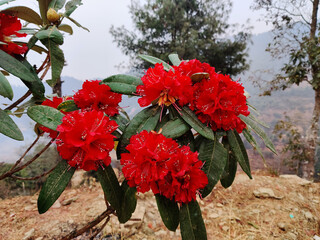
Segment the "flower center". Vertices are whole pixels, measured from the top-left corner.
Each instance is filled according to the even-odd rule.
[[[170,105],[175,103],[176,99],[176,98],[168,94],[169,89],[165,89],[165,90],[161,92],[158,102],[158,105],[160,106],[167,105],[165,106],[170,106]]]

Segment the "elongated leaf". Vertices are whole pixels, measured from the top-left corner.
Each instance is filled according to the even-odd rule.
[[[103,170],[101,166],[100,166],[97,171],[97,176],[108,202],[109,202],[114,209],[118,212],[121,212],[121,204],[123,197],[123,191],[120,186],[117,178],[110,164],[109,166],[105,167],[105,165]]]
[[[246,139],[259,154],[262,158],[264,162],[264,164],[266,164],[265,161],[262,151],[260,147],[257,143],[255,139],[247,129],[244,129],[242,133],[243,133],[243,134]]]
[[[236,130],[229,130],[227,133],[228,139],[230,146],[231,149],[235,157],[239,163],[244,172],[248,175],[250,179],[252,179],[250,167],[250,165],[246,150],[240,137]]]
[[[270,128],[271,127],[264,122],[255,117],[255,116],[251,114],[247,117],[254,121],[258,123],[264,127],[266,128]]]
[[[62,119],[64,115],[63,113],[56,109],[48,106],[44,106],[41,105],[37,106],[29,107],[27,111],[27,115],[36,122],[50,129],[55,130],[56,130],[58,125],[62,124]]]
[[[23,6],[17,6],[15,7],[11,7],[1,11],[1,12],[9,15],[13,15],[30,23],[33,23],[37,25],[42,25],[42,20],[40,16],[33,10],[27,7]]]
[[[61,31],[63,31],[70,34],[71,36],[73,34],[73,30],[71,26],[66,24],[62,24],[58,26],[58,29]]]
[[[121,115],[119,114],[116,115],[109,118],[117,122],[118,126],[118,130],[119,129],[123,132],[129,123],[129,120]]]
[[[39,4],[39,8],[41,16],[42,19],[45,24],[48,24],[47,15],[48,7],[51,1],[52,0],[38,0]]]
[[[182,119],[180,118],[176,118],[178,119],[170,120],[163,125],[162,127],[162,131],[161,133],[168,138],[177,138],[181,136],[190,130],[190,126]]]
[[[23,135],[19,128],[18,127],[14,122],[8,115],[4,110],[0,109],[0,133],[1,133],[11,138],[16,140],[23,141],[24,139]]]
[[[1,50],[0,51],[0,67],[2,68],[13,75],[18,77],[23,80],[28,82],[32,82],[38,79],[37,75],[34,75],[34,74],[31,69],[30,69],[27,67],[22,63],[15,58],[5,52]]]
[[[87,31],[90,32],[89,29],[83,26],[75,20],[72,18],[68,16],[65,17],[68,19],[78,27],[82,28]]]
[[[137,114],[130,122],[123,133],[118,145],[117,151],[117,155],[120,160],[120,154],[126,151],[125,148],[129,143],[131,136],[136,134],[144,130],[150,131],[154,129],[155,129],[156,125],[157,125],[160,115],[160,110],[159,106],[155,105],[144,109]]]
[[[200,145],[199,152],[199,158],[204,164],[202,169],[206,174],[208,178],[208,183],[202,192],[202,197],[205,197],[210,194],[213,188],[217,183],[220,179],[226,165],[227,159],[227,150],[223,146],[216,137],[215,140],[203,139]]]
[[[224,188],[227,188],[231,186],[235,178],[237,170],[237,161],[234,155],[230,150],[230,146],[228,141],[227,138],[224,138],[223,140],[223,144],[224,146],[227,150],[227,160],[225,168],[220,180],[221,184]]]
[[[58,105],[57,110],[65,112],[69,112],[74,111],[79,109],[75,103],[74,100],[67,100],[65,101],[64,101],[60,104]]]
[[[114,92],[120,93],[123,94],[136,96],[135,91],[136,93],[136,88],[137,86],[142,84],[142,83],[141,79],[133,76],[118,74],[120,75],[114,75],[102,80],[101,84],[105,84],[109,86],[112,90]]]
[[[64,66],[65,60],[63,51],[58,47],[60,46],[53,41],[49,40],[43,40],[42,43],[48,48],[50,57],[51,65],[52,85],[55,85],[57,81],[60,77]]]
[[[173,200],[171,200],[159,194],[156,194],[155,196],[159,212],[162,220],[165,226],[171,231],[175,231],[177,228],[179,224],[179,220],[178,215],[179,217],[179,211],[178,204]]]
[[[41,30],[35,35],[38,39],[42,41],[45,40],[46,42],[44,43],[47,43],[47,41],[52,41],[55,43],[60,45],[63,44],[64,41],[63,36],[57,28],[56,26],[51,26],[51,27],[47,29]]]
[[[188,131],[184,134],[178,138],[175,139],[181,147],[182,146],[185,145],[190,147],[190,150],[194,152],[195,151],[195,147],[194,138],[193,134],[191,130]]]
[[[214,140],[214,135],[212,129],[205,125],[198,119],[196,115],[189,107],[185,106],[180,110],[182,119],[186,122],[195,130],[200,134],[205,137],[209,139]]]
[[[57,166],[52,172],[47,179],[42,188],[39,195],[37,203],[38,207],[38,212],[41,214],[45,213],[54,203],[59,197],[65,189],[68,184],[70,181],[76,169],[73,167],[69,166],[66,160],[61,160]]]
[[[171,62],[174,66],[176,66],[180,65],[181,61],[179,58],[178,54],[174,53],[175,54],[170,54],[168,57]]]
[[[62,9],[64,5],[66,1],[67,0],[51,0],[50,4],[49,4],[48,8],[52,8],[57,11],[61,9],[61,7]]]
[[[44,96],[45,89],[43,84],[42,82],[37,75],[34,69],[28,61],[21,56],[17,55],[16,57],[28,70],[29,68],[30,73],[33,74],[34,78],[35,79],[31,82],[24,80],[26,79],[21,78],[21,80],[29,89],[32,93],[34,98],[35,98],[39,100],[43,100]]]
[[[180,228],[182,240],[206,240],[207,238],[206,230],[204,222],[201,214],[201,210],[197,202],[193,201],[187,204],[182,204],[180,208],[179,218],[180,220]]]
[[[82,5],[81,0],[71,0],[69,1],[68,1],[65,7],[65,16],[70,16],[75,10],[78,6]]]
[[[13,91],[11,86],[9,82],[6,78],[2,73],[1,71],[0,74],[0,95],[7,98],[11,100],[13,99]]]
[[[163,66],[166,71],[168,71],[173,68],[169,65],[169,64],[158,58],[152,56],[146,55],[139,55],[137,56],[144,60],[153,64],[160,63],[162,63]]]
[[[242,115],[239,115],[240,119],[250,127],[264,142],[269,149],[276,154],[276,151],[274,146],[272,142],[263,130],[260,128],[258,126],[254,121]]]
[[[10,3],[8,2],[16,1],[14,0],[1,0],[0,2],[0,6],[6,4]]]
[[[128,221],[131,217],[136,208],[137,202],[136,192],[137,192],[136,188],[132,188],[128,186],[127,181],[124,181],[121,186],[121,188],[123,192],[123,196],[124,196],[121,203],[121,209],[120,213],[117,214],[120,223],[124,223]]]

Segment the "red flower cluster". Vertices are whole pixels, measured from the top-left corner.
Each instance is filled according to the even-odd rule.
[[[164,105],[168,106],[172,104],[177,108],[176,101],[178,101],[180,106],[182,106],[186,104],[192,96],[193,91],[192,90],[191,80],[185,75],[178,74],[171,70],[169,72],[165,71],[162,64],[156,64],[154,68],[149,68],[146,73],[142,78],[143,85],[139,85],[136,90],[138,95],[142,96],[138,101],[141,107],[144,107],[151,104],[152,102],[157,103],[163,107]]]
[[[63,101],[72,99],[71,97],[63,98],[57,97],[53,97],[53,100],[47,99],[40,105],[49,106],[55,108],[57,108]],[[58,133],[57,131],[49,129],[49,128],[42,126],[40,126],[40,129],[45,132],[49,133],[49,136],[53,139],[57,137]],[[62,110],[61,112],[65,114],[64,110],[63,112]]]
[[[174,66],[172,71],[166,72],[161,64],[156,64],[154,68],[150,68],[142,78],[143,85],[138,86],[136,90],[139,95],[143,97],[138,100],[140,106],[146,106],[157,101],[159,105],[165,105],[176,104],[177,99],[179,106],[188,105],[197,115],[200,120],[211,127],[215,131],[220,129],[227,131],[235,128],[240,134],[246,125],[238,116],[241,114],[248,117],[249,113],[246,103],[246,98],[244,94],[244,88],[240,83],[232,81],[228,75],[216,73],[214,68],[206,63],[202,63],[195,59],[188,61],[182,61],[179,66]],[[179,107],[174,105],[177,109]]]
[[[109,86],[104,84],[98,84],[102,81],[97,80],[93,81],[85,81],[82,86],[80,90],[74,94],[74,100],[76,105],[83,110],[89,111],[92,110],[102,111],[109,116],[112,116],[119,113],[119,108],[118,104],[122,99],[122,95],[117,93],[112,92]]]
[[[28,35],[26,34],[21,34],[17,31],[21,30],[22,26],[20,22],[16,17],[4,14],[5,13],[0,13],[0,43],[0,49],[12,55],[13,54],[24,54],[28,49],[26,45],[20,46],[12,42],[11,39],[13,36],[20,37],[24,37]]]
[[[92,170],[96,170],[103,163],[107,166],[111,163],[111,159],[108,153],[114,148],[114,136],[111,134],[119,127],[115,121],[111,120],[100,111],[93,110],[89,112],[85,111],[81,112],[76,110],[63,117],[62,124],[57,127],[59,134],[56,140],[57,145],[57,149],[63,159],[67,160],[70,166],[83,169],[87,171]]]
[[[154,194],[160,194],[170,199],[174,199],[178,202],[187,203],[196,198],[196,194],[198,190],[203,188],[209,183],[206,175],[201,169],[203,164],[198,158],[198,153],[192,153],[187,145],[180,148],[178,144],[173,139],[167,138],[161,134],[144,131],[130,138],[130,143],[126,148],[129,152],[121,155],[121,163],[123,167],[122,171],[130,187],[137,187],[138,191],[143,193],[152,189]]]

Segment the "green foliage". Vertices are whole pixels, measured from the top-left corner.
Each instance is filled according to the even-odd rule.
[[[179,224],[179,218],[177,217],[179,214],[179,209],[178,205],[174,200],[174,199],[171,200],[159,194],[156,194],[155,196],[159,212],[163,222],[167,228],[171,231],[175,231],[177,228]]]
[[[0,110],[0,133],[1,133],[7,136],[16,140],[23,141],[24,139],[23,135],[19,128],[18,127],[14,122],[8,115],[7,112],[1,109]]]
[[[9,99],[12,100],[13,96],[13,91],[11,86],[9,82],[3,74],[4,73],[0,72],[0,95]]]
[[[225,34],[232,32],[233,26],[227,24],[227,22],[232,5],[230,1],[220,1],[207,0],[203,1],[195,0],[184,0],[180,1],[166,0],[148,0],[145,4],[141,5],[136,1],[131,1],[130,11],[135,27],[135,31],[130,31],[123,27],[114,28],[114,26],[109,30],[113,36],[115,41],[125,54],[136,60],[134,65],[139,68],[151,66],[140,62],[136,57],[139,54],[144,54],[151,55],[168,62],[168,58],[167,53],[176,53],[183,59],[192,59],[196,58],[203,62],[207,62],[223,73],[227,73],[231,75],[235,75],[245,70],[248,66],[245,59],[247,55],[245,50],[249,34],[246,30],[239,33],[231,39],[227,39],[223,38]]]

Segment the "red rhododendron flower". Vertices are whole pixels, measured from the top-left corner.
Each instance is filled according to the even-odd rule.
[[[142,96],[138,101],[141,107],[144,107],[156,102],[159,104],[157,105],[164,107],[164,105],[168,106],[172,104],[174,107],[178,108],[176,101],[178,101],[179,105],[182,106],[188,103],[192,99],[193,93],[191,83],[191,79],[184,75],[175,72],[171,70],[169,72],[165,71],[162,64],[155,64],[155,68],[149,68],[146,73],[141,79],[144,85],[139,85],[136,90],[138,95]]]
[[[208,73],[208,75],[213,75],[218,73],[215,72],[215,68],[210,66],[208,63],[202,63],[198,60],[197,59],[193,59],[188,61],[183,61],[178,65],[180,66],[174,66],[174,69],[177,74],[178,72],[191,78],[192,76],[193,75],[199,73]],[[200,79],[197,81],[201,81],[203,79]]]
[[[199,189],[203,189],[208,183],[208,179],[205,173],[201,169],[203,165],[202,161],[198,160],[198,154],[196,151],[195,153],[191,151],[189,146],[182,146],[177,153],[174,159],[170,159],[167,164],[168,168],[170,171],[163,179],[158,181],[159,193],[170,199],[174,198],[176,202],[187,203],[193,200],[196,200],[196,194]]]
[[[143,193],[155,187],[155,182],[163,178],[168,172],[166,165],[166,163],[176,152],[179,146],[174,140],[165,137],[161,134],[158,134],[154,132],[148,132],[145,130],[140,133],[131,137],[130,143],[126,148],[129,152],[121,155],[121,159],[120,161],[123,166],[122,171],[127,180],[130,187],[134,187],[137,186],[137,190]]]
[[[2,42],[0,45],[0,49],[8,53],[9,54],[24,54],[28,49],[26,45],[20,46],[12,42],[11,39],[13,37],[24,37],[28,35],[26,34],[21,34],[17,31],[21,30],[22,26],[20,22],[21,21],[17,19],[17,17],[4,14],[5,13],[0,13],[0,42]]]
[[[52,100],[48,99],[45,100],[41,105],[53,107],[53,108],[57,108],[63,101],[73,99],[70,97],[65,98],[57,97],[53,97],[53,99]],[[55,138],[57,137],[58,133],[57,131],[53,130],[43,126],[40,126],[40,129],[45,132],[49,133],[49,136],[54,139]],[[64,110],[63,112],[62,110],[61,112],[65,114]]]
[[[96,80],[92,81],[85,81],[82,86],[80,90],[74,94],[74,100],[76,105],[83,110],[89,110],[87,111],[93,110],[102,111],[109,116],[112,116],[119,113],[119,108],[118,104],[122,101],[122,94],[115,93],[111,91],[111,89],[108,85],[102,84],[98,84],[102,81]]]
[[[92,170],[96,170],[103,163],[107,166],[111,163],[111,159],[108,153],[114,148],[114,136],[111,134],[119,127],[115,121],[111,120],[100,111],[93,110],[89,112],[74,111],[64,116],[62,120],[62,124],[57,127],[59,134],[56,141],[57,145],[57,149],[62,158],[68,161],[68,164],[73,167],[81,168],[87,171]]]
[[[244,87],[240,83],[232,81],[228,75],[216,74],[211,74],[208,80],[204,80],[194,85],[195,92],[194,95],[194,101],[189,107],[197,113],[199,119],[203,122],[209,124],[214,131],[220,129],[227,130],[236,129],[240,134],[246,126],[238,116],[241,114],[245,116],[249,115],[248,107],[246,104],[246,98],[244,94]]]
[[[178,202],[187,203],[196,198],[196,194],[198,190],[205,187],[208,182],[207,176],[201,169],[203,164],[198,158],[198,153],[192,153],[187,145],[180,148],[178,144],[173,139],[167,138],[160,134],[144,131],[130,138],[130,143],[126,149],[130,152],[122,154],[120,162],[123,166],[122,171],[130,187],[137,187],[138,191],[143,193],[151,189],[154,194],[160,194],[170,199],[174,198]]]

